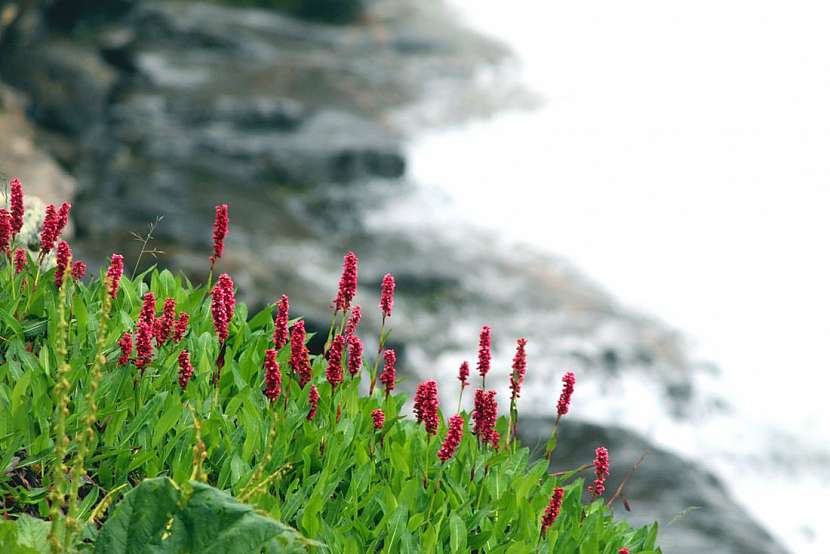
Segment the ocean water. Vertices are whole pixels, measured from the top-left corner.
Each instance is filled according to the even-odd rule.
[[[450,0],[460,20],[509,45],[516,58],[500,70],[481,75],[483,82],[513,80],[532,92],[533,102],[508,103],[492,117],[422,134],[410,146],[412,178],[427,190],[437,190],[449,200],[443,209],[465,223],[497,230],[507,238],[565,257],[631,308],[654,315],[685,334],[695,357],[716,364],[722,371],[718,377],[702,377],[698,386],[729,403],[724,415],[701,414],[682,424],[658,413],[633,412],[622,407],[649,395],[634,383],[590,417],[623,422],[663,445],[699,461],[723,477],[738,500],[795,553],[830,553],[830,526],[826,525],[824,500],[830,497],[830,414],[826,400],[830,383],[830,48],[830,5],[822,2],[708,1],[689,3],[656,1],[569,3],[532,1]]]

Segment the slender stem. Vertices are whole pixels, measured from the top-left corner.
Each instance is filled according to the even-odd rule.
[[[377,354],[370,377],[370,388],[369,395],[371,396],[376,385],[378,369],[385,341],[384,336],[386,316],[384,314],[380,329],[378,350]]]

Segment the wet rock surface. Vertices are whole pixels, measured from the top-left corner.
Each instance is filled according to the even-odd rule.
[[[417,378],[437,378],[443,390],[455,390],[455,371],[463,358],[474,361],[478,331],[483,322],[493,326],[495,368],[487,382],[506,391],[512,347],[517,336],[528,336],[532,361],[522,398],[529,414],[546,415],[552,406],[548,392],[565,367],[610,388],[623,375],[655,383],[655,401],[677,417],[685,417],[694,391],[691,376],[701,368],[688,357],[681,337],[662,324],[624,308],[562,260],[499,242],[499,238],[440,219],[440,201],[406,180],[405,142],[413,121],[471,117],[498,102],[471,84],[478,68],[504,59],[503,48],[459,28],[435,1],[383,0],[373,2],[363,23],[351,26],[329,26],[301,21],[270,12],[195,2],[123,2],[104,18],[81,11],[59,26],[54,15],[29,12],[17,32],[1,36],[0,77],[26,97],[17,117],[25,111],[34,124],[28,144],[40,155],[31,165],[18,158],[1,158],[5,172],[18,174],[31,192],[48,183],[61,197],[43,195],[50,202],[74,195],[75,250],[93,267],[115,250],[135,261],[139,247],[133,237],[159,218],[152,243],[161,261],[202,282],[207,274],[214,204],[229,202],[231,226],[219,271],[231,272],[244,300],[256,306],[289,294],[293,313],[306,315],[309,329],[326,331],[344,250],[353,249],[361,256],[359,302],[365,309],[361,332],[371,353],[379,325],[378,286],[383,273],[395,273],[399,286],[391,326],[401,365],[410,371],[401,387],[412,389]],[[675,470],[691,470],[703,495],[628,494],[646,520],[671,517],[692,500],[711,506],[723,501],[741,529],[756,530],[747,517],[706,474],[665,453],[649,463],[660,470],[649,477],[665,483]],[[732,530],[705,515],[692,514],[700,524],[668,528],[670,545],[712,545],[715,536],[726,546],[711,552],[742,552],[731,545]],[[558,454],[565,456],[567,445],[589,449],[602,429],[566,427]],[[613,456],[622,462],[642,445],[634,437]],[[15,133],[0,133],[0,156],[16,138]],[[545,419],[532,426],[525,427],[545,434]]]
[[[704,552],[723,554],[765,553],[778,554],[785,552],[784,548],[746,514],[745,510],[731,499],[724,485],[711,473],[668,452],[652,446],[640,436],[620,428],[599,426],[565,419],[560,426],[559,442],[551,465],[551,471],[565,471],[593,461],[595,447],[603,445],[610,451],[611,475],[607,482],[607,500],[611,499],[627,472],[635,466],[643,454],[648,451],[638,470],[632,474],[614,505],[617,512],[622,513],[634,524],[645,524],[656,520],[660,525],[661,548],[668,554],[693,554]],[[552,419],[521,419],[521,439],[541,454],[552,429]],[[582,473],[587,485],[593,478],[592,469]],[[622,496],[628,499],[631,511],[625,512]]]

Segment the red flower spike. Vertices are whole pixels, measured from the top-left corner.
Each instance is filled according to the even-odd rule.
[[[194,369],[191,363],[189,352],[185,349],[179,354],[178,359],[179,370],[178,379],[179,385],[182,391],[185,390],[193,374]]]
[[[129,332],[125,332],[119,340],[118,344],[121,350],[121,355],[118,361],[118,365],[127,365],[128,361],[133,349],[133,336]]]
[[[140,369],[143,376],[146,366],[152,362],[153,358],[152,337],[153,339],[153,325],[145,321],[139,321],[136,334],[136,351],[137,355],[135,363],[136,367]]]
[[[274,348],[278,350],[282,349],[287,344],[289,337],[288,327],[289,317],[289,303],[287,295],[282,295],[278,305],[278,310],[274,320],[274,334],[273,336]]]
[[[12,219],[12,234],[16,234],[20,232],[22,228],[24,220],[24,192],[21,182],[16,178],[12,178],[10,181],[10,208]]]
[[[388,272],[383,278],[381,286],[381,294],[379,306],[384,317],[391,317],[394,303],[394,294],[396,285],[394,277]]]
[[[229,221],[227,204],[222,204],[215,207],[215,220],[213,228],[213,234],[214,250],[213,254],[210,258],[211,266],[217,260],[223,256],[224,250],[224,241],[228,231]]]
[[[598,447],[595,451],[594,465],[596,478],[593,484],[589,486],[589,490],[596,496],[600,496],[604,494],[605,490],[605,481],[609,474],[609,458],[607,449],[604,447]]]
[[[495,429],[497,417],[497,412],[496,391],[492,390],[477,389],[475,392],[474,403],[474,409],[472,415],[474,422],[474,432],[482,442],[488,443],[498,448],[499,436]]]
[[[155,323],[155,306],[156,302],[154,294],[149,290],[143,297],[143,304],[138,318],[139,322],[143,322],[148,324],[152,327]]]
[[[513,361],[510,383],[512,398],[514,400],[520,397],[521,386],[524,380],[526,372],[526,355],[525,348],[527,341],[524,337],[517,340],[517,349]]]
[[[189,322],[189,315],[186,311],[179,314],[174,327],[173,336],[173,341],[177,343],[181,342],[187,330]]]
[[[320,396],[315,385],[311,385],[307,398],[309,406],[309,411],[307,417],[307,421],[312,421],[316,414],[319,400]]]
[[[396,355],[393,349],[387,349],[383,351],[384,367],[378,381],[384,384],[386,393],[388,394],[395,389],[396,371],[395,367],[396,359]]]
[[[72,254],[70,247],[66,241],[61,241],[58,246],[57,250],[56,259],[55,286],[59,288],[63,281],[63,277],[69,264]]]
[[[53,248],[58,235],[59,218],[55,205],[51,204],[46,207],[45,214],[40,236],[41,255],[48,254]]]
[[[629,554],[629,549],[625,547],[621,547],[618,551],[618,554]]]
[[[14,258],[15,272],[19,274],[19,273],[23,271],[28,260],[27,254],[25,250],[21,248],[15,249]]]
[[[218,277],[217,285],[222,292],[223,300],[227,314],[228,323],[232,320],[235,312],[235,301],[234,284],[232,279],[227,273],[223,273]]]
[[[278,399],[281,393],[281,374],[280,367],[277,361],[277,351],[273,349],[268,349],[265,353],[265,359],[264,363],[265,373],[265,387],[263,391],[264,395],[272,402]]]
[[[373,425],[374,429],[379,430],[383,428],[385,417],[384,413],[381,409],[377,408],[371,412],[371,416],[373,420]]]
[[[290,363],[297,376],[298,382],[302,389],[312,378],[308,350],[305,344],[305,338],[306,334],[305,330],[304,321],[300,320],[291,329],[290,347],[291,351]]]
[[[572,395],[574,391],[575,380],[575,376],[573,372],[567,372],[562,379],[564,386],[557,405],[557,412],[560,417],[567,414],[569,410],[569,407]]]
[[[435,380],[428,380],[419,384],[417,388],[414,400],[414,411],[416,415],[416,419],[418,423],[423,422],[426,430],[428,434],[436,434],[438,426],[438,395],[437,384]]]
[[[461,383],[462,389],[470,384],[467,380],[470,373],[469,367],[469,363],[467,361],[463,361],[459,369],[458,379]]]
[[[57,233],[55,237],[56,239],[63,231],[67,225],[69,221],[69,215],[72,205],[68,203],[64,202],[58,211],[57,226]]]
[[[162,315],[157,321],[156,333],[155,337],[158,345],[166,343],[170,338],[176,319],[176,302],[174,298],[170,297],[165,299],[162,310]]]
[[[345,345],[345,338],[339,334],[334,337],[328,354],[329,358],[326,373],[326,377],[333,389],[343,382],[342,356]]]
[[[351,313],[346,325],[343,335],[348,338],[356,333],[358,327],[362,316],[362,311],[360,305],[356,305],[351,308]]]
[[[564,494],[564,488],[558,487],[554,489],[548,505],[542,517],[542,526],[541,533],[544,535],[557,518],[560,512],[562,502]]]
[[[347,364],[349,373],[353,377],[358,375],[362,367],[363,344],[359,337],[353,333],[347,338],[349,350]]]
[[[84,276],[86,272],[86,265],[82,260],[78,260],[73,262],[71,269],[71,275],[73,279],[77,281],[81,280]]]
[[[484,325],[481,330],[480,335],[477,370],[483,379],[489,371],[491,366],[491,330],[489,326]]]
[[[13,229],[12,216],[10,212],[4,208],[0,208],[0,251],[5,252],[9,249]]]
[[[463,417],[458,414],[454,414],[449,420],[448,425],[448,431],[443,443],[437,454],[439,458],[442,462],[446,462],[454,455],[458,448],[463,437],[464,426],[465,424]]]
[[[342,310],[344,313],[348,310],[357,290],[358,278],[358,259],[354,252],[350,251],[344,256],[343,267],[343,271],[340,279],[338,291],[334,301],[335,312]]]
[[[233,282],[228,274],[223,273],[219,278],[211,293],[211,313],[215,331],[221,343],[223,343],[227,340],[229,333],[229,324],[233,316],[235,307],[235,301],[233,289]]]
[[[111,257],[111,261],[106,276],[109,281],[110,287],[110,294],[113,299],[115,299],[117,295],[121,278],[123,274],[123,256],[115,253]]]

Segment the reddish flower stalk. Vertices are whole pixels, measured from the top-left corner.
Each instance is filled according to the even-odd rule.
[[[136,367],[141,370],[142,376],[146,367],[152,362],[153,358],[152,338],[153,336],[153,325],[145,321],[139,321],[136,334],[136,351],[137,355],[135,363]]]
[[[213,227],[213,234],[214,249],[213,254],[210,258],[211,268],[217,260],[222,257],[224,252],[224,241],[228,231],[229,220],[228,215],[228,204],[222,204],[215,207],[215,221]]]
[[[81,280],[84,276],[87,268],[85,262],[78,260],[73,262],[71,269],[71,275],[73,279],[77,281]]]
[[[232,320],[235,312],[235,301],[234,284],[232,278],[227,273],[223,273],[218,277],[217,285],[222,292],[223,300],[227,314],[228,323]]]
[[[309,406],[309,411],[307,417],[307,421],[312,421],[316,414],[319,400],[320,396],[315,385],[311,385],[307,398]]]
[[[110,294],[113,299],[115,299],[118,292],[121,278],[123,274],[123,256],[115,253],[111,257],[111,261],[106,275],[110,288]]]
[[[263,391],[264,395],[272,402],[278,399],[281,393],[281,374],[280,367],[277,361],[277,351],[273,349],[268,349],[265,353],[265,359],[264,363],[265,373],[265,387]]]
[[[360,305],[356,305],[351,308],[351,313],[346,325],[343,335],[348,338],[355,334],[356,332],[362,317],[362,311]]]
[[[189,322],[189,313],[185,312],[181,312],[178,316],[174,327],[173,336],[173,341],[176,343],[180,343],[187,331]]]
[[[467,361],[463,361],[459,369],[458,380],[461,382],[462,392],[465,387],[469,385],[468,379],[470,372],[469,368],[469,364]]]
[[[14,256],[15,272],[19,274],[19,273],[23,271],[28,260],[27,254],[25,250],[21,248],[15,250]]]
[[[60,235],[68,223],[69,219],[69,215],[72,205],[67,202],[62,203],[57,215],[57,233],[55,239]]]
[[[358,375],[362,367],[363,344],[360,338],[356,334],[352,334],[347,338],[349,351],[347,363],[349,373],[353,377]]]
[[[174,298],[168,297],[163,304],[162,315],[159,319],[156,331],[156,340],[158,345],[164,344],[170,339],[171,333],[176,322],[176,302]]]
[[[394,277],[388,272],[383,278],[381,286],[381,294],[379,306],[382,312],[384,318],[391,316],[394,303],[394,294],[396,285]]]
[[[527,341],[524,337],[517,340],[517,349],[513,360],[512,371],[510,382],[511,393],[512,395],[511,400],[515,400],[520,397],[521,386],[524,380],[526,372],[526,355],[525,348]]]
[[[621,547],[618,551],[618,554],[629,554],[629,549],[625,547]]]
[[[306,335],[304,321],[300,320],[291,328],[290,348],[291,352],[290,364],[297,376],[298,382],[302,389],[312,378],[311,369],[308,350],[305,341]]]
[[[131,333],[125,332],[119,340],[118,343],[121,351],[121,355],[118,361],[118,365],[127,365],[128,361],[133,349],[133,338]]]
[[[437,434],[438,422],[438,392],[436,380],[428,380],[419,384],[417,388],[414,400],[414,411],[416,415],[416,419],[418,423],[423,422],[426,430],[428,434]]]
[[[442,462],[446,462],[454,455],[458,448],[463,437],[464,426],[465,424],[463,417],[458,414],[454,414],[449,420],[448,425],[448,431],[444,441],[440,449],[437,454],[439,458]]]
[[[548,505],[546,508],[541,520],[542,523],[541,534],[544,535],[557,518],[560,512],[562,502],[564,494],[564,489],[560,487],[556,487],[553,492]]]
[[[594,465],[596,478],[593,484],[589,486],[589,489],[593,495],[600,496],[604,494],[605,490],[605,481],[609,474],[609,458],[607,449],[604,447],[598,447],[595,451]]]
[[[274,348],[278,350],[282,349],[287,343],[289,339],[288,323],[289,321],[289,303],[287,295],[282,295],[278,305],[277,313],[274,319],[274,334],[273,336]]]
[[[489,326],[485,325],[481,328],[480,336],[477,369],[483,381],[490,369],[491,365],[491,330]]]
[[[66,241],[61,241],[58,246],[57,250],[56,259],[55,286],[59,288],[63,281],[64,274],[69,266],[72,254],[70,247]]]
[[[395,389],[396,370],[395,366],[396,360],[396,355],[393,349],[387,349],[383,351],[384,367],[378,380],[385,386],[385,391],[387,395]]]
[[[328,355],[329,357],[326,372],[326,377],[333,389],[343,382],[343,377],[342,358],[345,345],[345,339],[342,335],[338,334],[333,339]]]
[[[185,390],[193,374],[194,369],[191,363],[189,352],[185,349],[179,354],[178,359],[179,370],[178,379],[179,384],[182,391]]]
[[[5,252],[9,250],[11,238],[13,230],[12,216],[9,211],[4,208],[0,208],[0,251]]]
[[[155,303],[156,303],[154,294],[149,290],[144,296],[141,310],[138,318],[139,322],[143,322],[149,324],[152,328],[155,324]]]
[[[496,391],[492,390],[477,389],[475,392],[474,405],[474,409],[472,415],[474,422],[474,432],[482,442],[488,443],[497,448],[500,436],[495,429],[497,414]]]
[[[229,335],[229,324],[234,314],[235,300],[233,290],[233,282],[228,274],[223,273],[219,278],[211,293],[211,313],[216,334],[219,339],[220,343],[224,343],[227,339]]]
[[[58,235],[58,215],[54,205],[50,204],[46,208],[43,224],[40,236],[41,256],[42,257],[52,250]]]
[[[348,310],[357,290],[358,278],[358,259],[354,252],[350,251],[345,254],[343,264],[343,271],[340,278],[338,292],[334,300],[335,312],[343,310],[344,314]]]
[[[374,429],[379,430],[383,428],[385,417],[384,413],[381,409],[377,408],[371,412],[371,416],[373,420],[373,425]]]
[[[558,413],[557,420],[568,413],[571,399],[574,390],[575,380],[575,376],[573,372],[567,372],[562,379],[564,386],[557,405],[557,411]]]
[[[12,219],[12,234],[16,234],[20,232],[22,228],[24,220],[24,194],[21,182],[16,178],[12,178],[10,181],[10,208]]]

